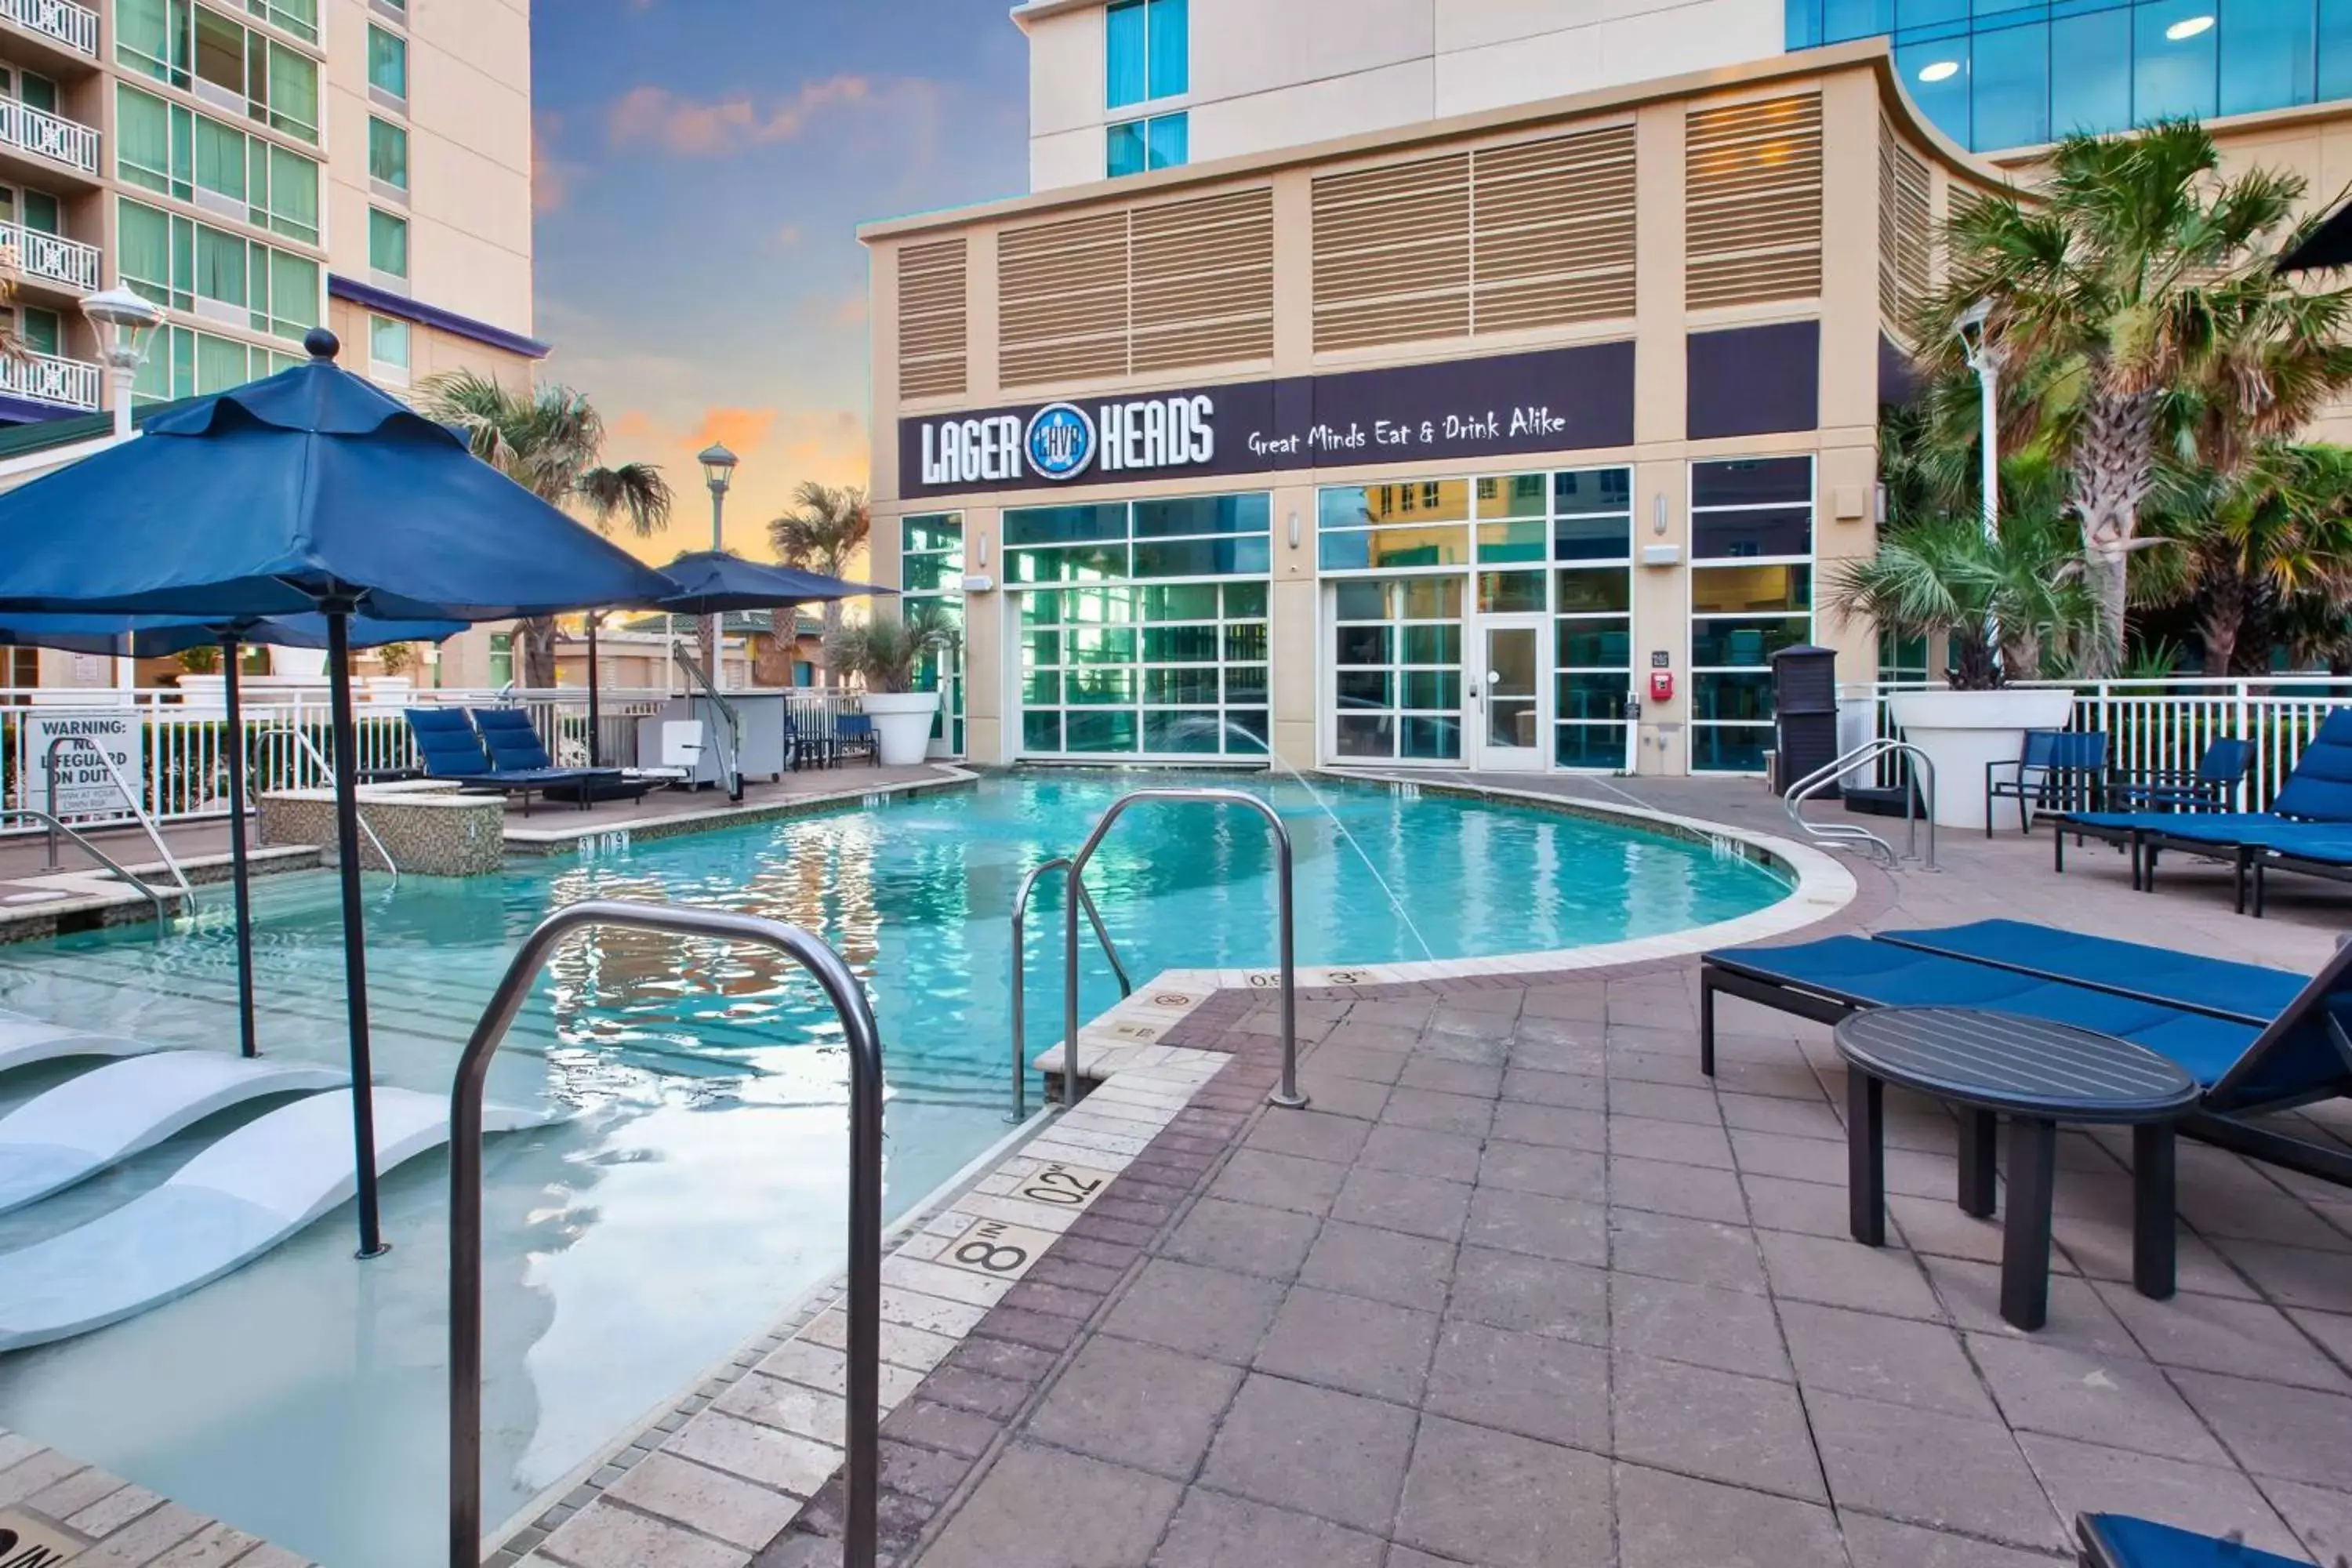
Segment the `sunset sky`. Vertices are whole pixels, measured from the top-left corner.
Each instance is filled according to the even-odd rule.
[[[670,531],[642,548],[654,560],[708,544],[709,503],[693,455],[718,437],[743,458],[726,511],[730,547],[765,558],[765,526],[801,479],[864,483],[868,410],[866,257],[853,236],[857,223],[1016,193],[1025,187],[1025,55],[1003,0],[898,0],[886,5],[824,0],[558,0],[535,12],[537,331],[556,348],[540,374],[587,392],[610,423],[607,460],[646,459],[662,465],[679,499]]]

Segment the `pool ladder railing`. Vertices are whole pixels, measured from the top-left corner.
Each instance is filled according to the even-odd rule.
[[[170,912],[167,895],[125,868],[77,828],[45,811],[27,807],[0,807],[0,821],[19,818],[34,821],[47,827],[52,841],[61,836],[81,847],[110,873],[149,899],[152,905],[160,934],[168,924]],[[49,859],[52,869],[58,867],[54,850]]]
[[[1933,762],[1917,745],[1889,738],[1877,738],[1853,749],[1794,783],[1788,790],[1784,807],[1791,823],[1809,838],[1876,856],[1891,869],[1902,859],[1917,859],[1919,816],[1927,819],[1927,847],[1921,868],[1932,872],[1937,869],[1936,849],[1936,778]],[[1903,781],[1906,837],[1906,850],[1899,858],[1890,842],[1855,824],[1810,822],[1802,814],[1803,804],[1839,779],[1890,754],[1900,754],[1905,763]]]
[[[47,869],[59,869],[58,852],[59,833],[72,831],[64,826],[56,809],[59,752],[70,746],[95,755],[127,808],[156,848],[163,865],[177,884],[187,908],[193,910],[195,901],[194,887],[163,837],[156,823],[105,748],[87,735],[68,733],[55,736],[48,744],[45,760],[45,810],[37,815],[48,822]],[[72,835],[88,848],[88,839]]]
[[[875,1568],[877,1546],[880,1291],[884,1059],[875,1014],[854,973],[833,949],[806,931],[773,920],[727,911],[593,900],[552,912],[530,933],[512,961],[464,1048],[453,1084],[450,1118],[449,1568],[481,1568],[482,1194],[483,1095],[488,1067],[539,974],[563,939],[590,927],[613,927],[760,945],[781,952],[812,973],[841,1020],[850,1068],[846,1369],[845,1568]]]
[[[1118,819],[1133,805],[1149,803],[1184,803],[1237,806],[1257,813],[1265,822],[1276,851],[1277,891],[1276,930],[1280,1001],[1281,1071],[1277,1087],[1268,1094],[1269,1102],[1286,1109],[1303,1109],[1309,1101],[1297,1089],[1293,844],[1276,808],[1260,796],[1240,790],[1208,787],[1160,787],[1135,790],[1118,798],[1102,814],[1077,852],[1066,861],[1066,877],[1074,896],[1064,900],[1064,1027],[1062,1064],[1064,1106],[1076,1104],[1079,1058],[1078,920],[1082,908],[1092,921],[1108,952],[1110,943],[1083,884],[1085,868]],[[1014,1010],[1013,1042],[1015,1110],[1022,1106],[1025,1085],[1021,1006],[1022,922],[1029,895],[1041,874],[1065,863],[1056,859],[1033,872],[1015,908],[1013,952]],[[1113,968],[1131,994],[1123,965],[1113,952]]]
[[[1047,875],[1056,870],[1067,871],[1072,863],[1067,857],[1058,857],[1034,867],[1021,886],[1012,915],[1010,1016],[1012,1044],[1012,1077],[1011,1103],[1005,1121],[1016,1124],[1027,1119],[1027,1064],[1025,1058],[1025,924],[1027,910],[1036,889]],[[1133,995],[1133,982],[1107,930],[1091,896],[1075,879],[1068,879],[1066,897],[1075,897],[1081,904],[1097,941],[1117,978],[1123,998]],[[1063,1104],[1075,1104],[1075,1076],[1065,1072]]]

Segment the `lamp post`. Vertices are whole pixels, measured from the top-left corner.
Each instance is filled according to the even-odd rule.
[[[146,299],[120,285],[88,297],[79,307],[98,335],[101,358],[108,370],[114,439],[122,441],[132,436],[132,390],[137,372],[144,361],[152,336],[164,320],[161,310]],[[113,661],[113,684],[119,690],[133,685],[133,664],[119,656]]]
[[[1979,380],[1981,409],[1981,465],[1982,516],[1988,542],[1998,539],[1998,392],[2002,359],[2000,350],[1990,342],[1985,331],[1991,302],[1981,299],[1970,306],[1955,323],[1955,334],[1962,347],[1966,363]]]
[[[723,511],[725,498],[740,458],[721,444],[716,443],[698,455],[712,498],[712,551],[723,550]],[[706,667],[713,690],[719,687],[720,671],[720,634],[724,620],[717,616],[704,616],[701,633]]]

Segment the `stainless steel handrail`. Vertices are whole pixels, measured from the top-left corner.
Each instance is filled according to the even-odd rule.
[[[1277,850],[1277,919],[1282,1058],[1280,1082],[1268,1097],[1271,1103],[1288,1109],[1304,1108],[1309,1101],[1297,1089],[1292,839],[1275,807],[1262,797],[1244,791],[1202,787],[1168,787],[1136,790],[1121,796],[1106,810],[1071,861],[1068,875],[1071,887],[1081,890],[1085,868],[1118,818],[1132,805],[1153,801],[1237,805],[1257,812],[1265,821]],[[1064,1104],[1074,1105],[1077,1100],[1078,1051],[1077,921],[1081,900],[1075,898],[1065,900],[1066,954],[1064,1068]]]
[[[167,923],[169,916],[166,898],[162,892],[113,859],[79,831],[46,811],[26,807],[0,807],[0,820],[16,817],[27,818],[46,824],[53,836],[61,834],[81,847],[110,871],[150,898],[153,905],[159,929]]]
[[[1808,837],[1837,844],[1874,846],[1891,868],[1902,858],[1918,858],[1918,819],[1924,804],[1927,832],[1927,852],[1921,867],[1927,871],[1937,870],[1936,850],[1936,775],[1932,759],[1916,744],[1889,738],[1878,738],[1859,746],[1808,774],[1790,787],[1784,805],[1790,821]],[[1801,805],[1833,781],[1890,752],[1903,755],[1906,764],[1903,786],[1906,828],[1906,848],[1900,858],[1887,841],[1855,824],[1811,823],[1802,816]]]
[[[484,1086],[491,1059],[551,952],[566,936],[593,926],[615,926],[676,935],[757,943],[782,952],[812,973],[842,1020],[850,1064],[845,1460],[845,1568],[875,1568],[877,1546],[880,1281],[882,1214],[883,1058],[876,1016],[858,980],[839,955],[816,936],[782,921],[734,912],[592,900],[554,911],[526,938],[464,1048],[453,1084],[451,1103],[449,1568],[479,1568],[481,1554],[481,1157]]]
[[[337,786],[336,773],[331,763],[304,731],[299,726],[288,724],[263,731],[259,733],[264,739],[281,733],[290,737],[296,744],[317,766],[331,789]],[[359,829],[373,847],[392,877],[394,889],[397,889],[401,879],[398,868],[388,847],[365,819],[362,812],[355,815]]]
[[[96,754],[133,818],[142,826],[192,910],[195,901],[193,885],[170,850],[157,826],[105,749],[85,735],[61,734],[50,740],[45,760],[45,784],[47,794],[47,815],[56,823],[57,759],[61,749],[77,745]],[[49,837],[51,869],[57,866],[55,850],[57,827],[53,826]]]
[[[1026,1103],[1024,932],[1026,910],[1038,884],[1047,873],[1071,866],[1068,857],[1052,858],[1033,868],[1022,885],[1012,914],[1011,933],[1012,949],[1011,966],[1012,1103],[1005,1121],[1016,1124],[1027,1119]],[[1101,948],[1118,982],[1123,997],[1131,996],[1134,985],[1089,893],[1073,881],[1068,885],[1082,904]]]

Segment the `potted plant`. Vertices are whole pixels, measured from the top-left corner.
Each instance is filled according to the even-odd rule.
[[[824,643],[825,664],[836,675],[854,672],[864,682],[864,707],[877,735],[878,760],[885,766],[908,766],[923,761],[940,697],[937,690],[915,690],[917,672],[928,656],[945,653],[958,641],[955,626],[936,605],[925,604],[899,616],[878,614],[864,621],[843,624],[828,634]]]
[[[1887,530],[1874,556],[1839,563],[1828,571],[1822,605],[1841,623],[1859,616],[1899,637],[1941,639],[1950,647],[1946,689],[1897,692],[1889,697],[1890,714],[1905,739],[1924,751],[1935,771],[1935,816],[1938,826],[1981,829],[1986,824],[1986,763],[2019,758],[2026,731],[2063,729],[2071,713],[2074,696],[2067,688],[2020,688],[2009,682],[2039,678],[2046,665],[2062,667],[2094,639],[2101,622],[2074,531],[2063,521],[2048,515],[2010,517],[1990,539],[1977,516],[1935,511]]]

